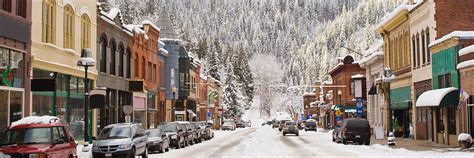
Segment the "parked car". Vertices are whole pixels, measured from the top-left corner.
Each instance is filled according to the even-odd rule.
[[[190,122],[184,121],[178,121],[175,123],[179,123],[178,124],[184,132],[185,144],[185,146],[188,146],[193,144],[194,138],[194,132],[189,123]]]
[[[299,136],[299,129],[297,127],[297,122],[293,121],[286,121],[284,125],[283,126],[283,131],[282,129],[283,135],[284,136],[286,136],[286,134],[296,134],[294,135]]]
[[[287,121],[291,121],[289,120],[280,120],[282,121],[278,121],[280,122],[279,125],[279,131],[282,131],[284,126]]]
[[[191,128],[192,128],[194,132],[193,133],[193,138],[194,136],[193,141],[194,143],[198,143],[202,142],[202,137],[201,133],[202,133],[201,127],[200,129],[196,122],[190,122]]]
[[[233,119],[225,119],[223,124],[221,128],[221,130],[234,130],[236,129],[236,125]]]
[[[297,123],[297,127],[299,130],[303,130],[305,128],[305,124],[303,120],[298,120]]]
[[[316,120],[312,119],[308,119],[307,121],[306,119],[305,128],[304,127],[305,131],[313,131],[317,132],[317,124]]]
[[[278,128],[280,123],[278,120],[274,120],[273,122],[272,120],[272,128]]]
[[[186,144],[185,137],[185,129],[182,128],[178,123],[172,122],[173,123],[168,122],[167,123],[163,123],[159,125],[160,129],[168,135],[170,142],[170,146],[178,149],[180,148],[184,148]]]
[[[333,135],[333,141],[344,143],[342,144],[355,143],[368,145],[370,144],[370,140],[371,134],[369,122],[365,119],[357,118],[348,118],[350,119],[345,119],[342,121],[342,125],[336,130],[334,130]]]
[[[245,125],[243,121],[242,120],[238,120],[240,121],[237,121],[236,126],[236,128],[245,128]]]
[[[199,122],[198,125],[201,130],[201,136],[204,140],[208,140],[212,139],[214,135],[212,131],[210,126],[205,122]]]
[[[245,127],[251,127],[251,121],[249,120],[247,121],[245,121],[244,124]]]
[[[119,123],[117,124],[112,124],[105,127],[101,130],[97,138],[93,137],[96,141],[92,148],[93,158],[101,157],[134,157],[140,155],[147,158],[148,154],[147,140],[148,138],[144,130],[140,124],[134,123]]]
[[[169,151],[170,145],[169,137],[167,135],[164,131],[160,129],[162,127],[158,126],[158,128],[154,129],[149,129],[145,131],[145,132],[148,137],[147,143],[148,145],[148,151],[151,152],[158,152],[165,153],[163,152]]]
[[[17,157],[45,157],[52,158],[75,157],[77,156],[76,149],[77,144],[75,143],[68,125],[62,122],[58,117],[50,116],[29,116],[12,123],[12,125],[7,128],[0,139],[0,152],[9,155],[14,158]]]

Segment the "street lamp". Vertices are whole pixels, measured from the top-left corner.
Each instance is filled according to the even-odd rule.
[[[387,66],[387,67],[384,68],[384,72],[378,80],[377,78],[377,83],[381,85],[381,86],[384,91],[384,95],[386,99],[387,103],[387,118],[388,116],[387,123],[387,127],[388,125],[387,132],[387,137],[393,129],[392,120],[393,120],[393,116],[390,104],[391,101],[390,96],[390,82],[395,79],[395,75],[393,75],[391,68]]]
[[[84,92],[85,96],[84,98],[85,102],[84,107],[84,143],[89,142],[90,141],[88,131],[89,122],[88,117],[89,105],[88,78],[88,67],[92,67],[95,66],[95,62],[96,62],[92,57],[92,52],[89,47],[81,50],[81,57],[77,63],[77,67],[78,66],[84,67],[85,71],[84,88]]]
[[[174,122],[175,120],[176,122],[176,116],[175,111],[176,105],[176,101],[175,97],[176,93],[176,88],[173,84],[172,90],[173,98],[173,103],[172,108],[173,118],[172,116]]]

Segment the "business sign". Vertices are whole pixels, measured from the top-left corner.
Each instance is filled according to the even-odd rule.
[[[356,114],[360,117],[362,117],[364,112],[363,105],[363,101],[365,101],[361,98],[356,98]]]

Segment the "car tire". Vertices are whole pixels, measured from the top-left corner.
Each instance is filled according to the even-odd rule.
[[[286,133],[283,133],[283,136],[286,136]]]
[[[296,136],[299,136],[299,133],[296,133]]]
[[[135,156],[135,151],[136,153],[135,147],[132,147],[131,154],[130,153],[130,158],[134,158]]]
[[[142,154],[142,156],[141,154],[142,158],[147,158],[148,156],[148,148],[149,147],[145,146],[145,150]]]
[[[332,141],[332,142],[336,142],[335,138],[333,136]]]
[[[365,145],[370,145],[370,141],[368,141],[363,144]]]
[[[343,137],[341,141],[343,143],[341,144],[347,145],[348,143]]]

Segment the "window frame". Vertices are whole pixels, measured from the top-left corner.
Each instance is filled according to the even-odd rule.
[[[71,5],[67,4],[64,8],[63,26],[64,42],[63,40],[64,48],[74,49],[74,29],[75,23],[74,25],[75,19],[75,14],[73,9]]]
[[[86,14],[82,14],[81,17],[81,49],[88,48],[92,47],[91,46],[90,37],[91,39],[91,21],[90,17]]]
[[[56,1],[54,0],[43,0],[42,7],[42,42],[46,43],[50,43],[55,44],[56,24],[56,17],[55,19],[56,13]]]

